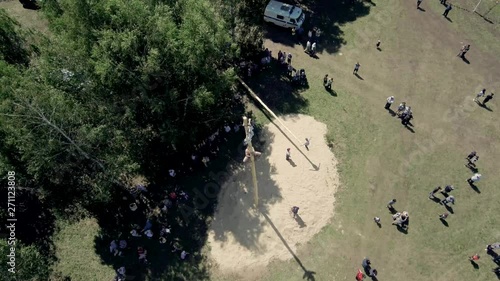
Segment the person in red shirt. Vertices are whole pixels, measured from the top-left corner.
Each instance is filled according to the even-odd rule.
[[[477,254],[474,255],[470,257],[469,256],[469,261],[475,262],[476,261],[480,259],[480,256]]]

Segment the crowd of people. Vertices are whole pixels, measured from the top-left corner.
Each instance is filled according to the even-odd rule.
[[[162,189],[164,195],[160,198],[153,196],[148,186],[141,184],[132,185],[128,190],[130,196],[124,197],[129,213],[131,223],[129,230],[119,234],[118,238],[109,240],[109,251],[112,258],[131,257],[135,253],[138,265],[148,266],[150,264],[148,258],[148,250],[145,245],[155,241],[159,247],[170,248],[172,253],[176,253],[181,260],[189,258],[190,252],[183,243],[183,237],[178,237],[173,230],[179,227],[182,221],[177,218],[178,214],[177,209],[191,201],[191,197],[179,187],[175,185],[177,176],[191,173],[196,169],[202,169],[210,165],[210,160],[218,156],[219,146],[230,138],[232,134],[243,134],[242,123],[226,123],[222,128],[218,129],[205,140],[194,146],[190,159],[185,159],[180,166],[174,166],[166,172],[174,187]],[[122,281],[127,279],[127,269],[121,265],[116,271],[115,281]],[[141,222],[145,225],[140,226]]]

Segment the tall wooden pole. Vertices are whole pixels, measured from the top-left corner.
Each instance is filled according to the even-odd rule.
[[[253,131],[251,133],[250,125],[250,121],[245,115],[243,118],[243,125],[245,129],[246,139],[245,139],[249,150],[250,152],[251,165],[252,177],[254,189],[254,207],[257,208],[258,206],[258,184],[257,180],[255,164],[254,149],[252,145],[252,141]]]

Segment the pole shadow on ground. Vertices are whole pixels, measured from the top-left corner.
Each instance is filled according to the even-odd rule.
[[[302,262],[298,257],[293,251],[288,244],[281,234],[272,221],[268,216],[266,213],[263,212],[261,213],[269,224],[273,229],[278,237],[279,237],[283,244],[287,249],[298,264],[304,272],[304,274],[302,278],[309,281],[314,281],[315,279],[314,274],[315,276],[316,272],[309,270],[304,266]]]

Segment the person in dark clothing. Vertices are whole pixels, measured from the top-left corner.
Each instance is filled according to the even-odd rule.
[[[445,192],[446,194],[454,190],[454,189],[453,185],[447,185],[444,190],[444,194]]]
[[[492,92],[491,94],[486,96],[482,103],[484,105],[492,99],[494,95]]]
[[[444,15],[447,19],[449,11],[452,9],[452,5],[451,4],[447,4],[446,8],[443,14],[443,17]]]

